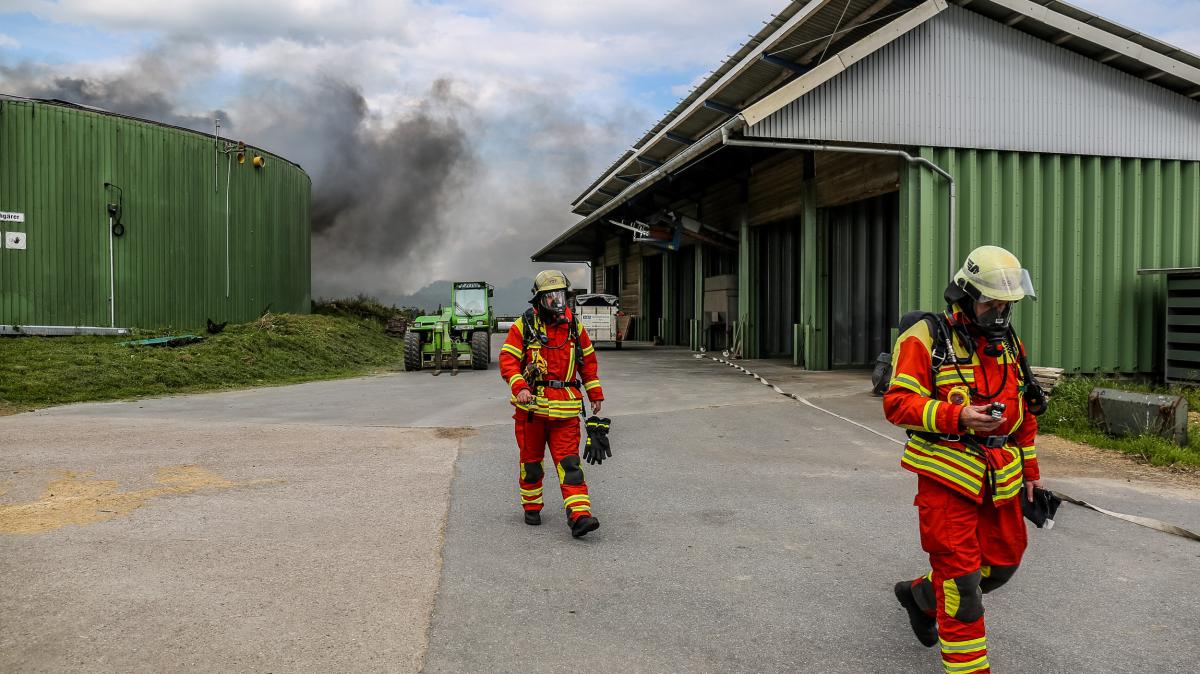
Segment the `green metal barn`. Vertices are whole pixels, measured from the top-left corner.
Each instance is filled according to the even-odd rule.
[[[1036,363],[1079,373],[1162,373],[1169,346],[1164,338],[1165,286],[1162,276],[1138,275],[1140,269],[1200,266],[1200,57],[1055,0],[810,0],[790,3],[584,190],[572,207],[582,220],[533,255],[534,260],[588,262],[596,289],[621,295],[623,310],[635,316],[634,337],[720,350],[736,339],[745,358],[785,358],[810,369],[867,367],[892,344],[897,317],[912,309],[938,310],[951,272],[972,248],[986,244],[1003,245],[1017,254],[1031,273],[1041,301],[1021,302],[1014,322]]]
[[[244,322],[266,311],[307,313],[310,308],[310,179],[303,169],[283,158],[233,140],[62,102],[0,96],[0,226],[6,244],[0,250],[0,326],[99,327],[202,327],[206,320]]]

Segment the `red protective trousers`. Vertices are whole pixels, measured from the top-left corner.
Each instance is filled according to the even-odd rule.
[[[913,581],[913,591],[919,605],[929,614],[935,611],[945,672],[952,674],[989,672],[982,595],[1002,585],[1015,573],[1027,544],[1027,534],[1019,499],[1024,497],[1023,491],[1019,496],[996,504],[988,496],[979,504],[930,477],[919,474],[917,495],[914,504],[918,507],[921,545],[929,556],[932,572]]]
[[[557,470],[564,506],[571,521],[585,515],[590,515],[590,498],[580,463],[579,450],[581,435],[579,418],[555,419],[537,415],[518,409],[514,415],[516,439],[520,450],[520,464],[519,485],[521,504],[525,510],[541,511],[543,504],[543,462],[546,446],[549,445],[552,460]]]

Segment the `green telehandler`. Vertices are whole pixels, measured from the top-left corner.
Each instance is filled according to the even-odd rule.
[[[417,317],[404,336],[404,359],[406,371],[415,371],[426,368],[432,368],[436,377],[444,369],[452,369],[452,375],[457,375],[461,360],[475,369],[486,370],[491,360],[490,336],[496,326],[492,303],[493,286],[485,282],[453,282],[450,303],[437,314]]]

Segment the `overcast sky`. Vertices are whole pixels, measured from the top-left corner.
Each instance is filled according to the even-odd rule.
[[[99,106],[106,100],[186,125],[201,126],[217,111],[228,119],[233,135],[301,162],[313,177],[316,190],[345,174],[336,156],[351,144],[381,166],[446,157],[428,172],[409,166],[380,182],[358,175],[335,196],[342,199],[365,198],[398,183],[410,186],[396,198],[416,206],[383,203],[377,212],[343,214],[347,222],[330,228],[317,249],[330,264],[315,263],[314,294],[327,295],[361,290],[383,296],[409,292],[434,279],[480,277],[498,284],[535,272],[528,255],[578,219],[568,211],[572,199],[696,83],[786,3],[776,0],[475,0],[414,2],[409,0],[171,0],[0,0],[0,93],[78,92]],[[1200,52],[1200,0],[1076,0],[1081,7],[1194,52]],[[364,218],[404,220],[372,234],[413,242],[380,249],[361,275],[344,273],[355,257],[338,248]],[[403,139],[417,132],[429,135],[430,147],[410,150]]]

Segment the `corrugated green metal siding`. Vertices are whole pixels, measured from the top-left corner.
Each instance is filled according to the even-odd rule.
[[[1030,270],[1040,301],[1020,303],[1015,319],[1018,332],[1030,347],[1035,364],[1062,367],[1072,372],[1151,372],[1161,369],[1164,285],[1161,277],[1136,275],[1137,268],[1200,266],[1200,162],[926,148],[920,153],[955,175],[958,187],[958,238],[955,258],[959,260],[976,245],[995,244],[1011,249]],[[947,186],[929,170],[907,167],[901,191],[901,311],[940,307],[949,272],[947,230]]]
[[[212,138],[190,132],[69,107],[25,101],[0,100],[0,211],[25,212],[27,222],[0,227],[28,233],[28,250],[0,250],[0,324],[108,325],[108,227],[104,181],[123,187],[125,235],[114,241],[117,326],[202,326],[207,318],[240,322],[256,318],[268,305],[275,312],[308,312],[310,305],[310,179],[299,167],[266,152],[267,166],[261,170],[234,163],[229,176],[225,156],[220,154],[215,181]],[[225,191],[230,177],[230,295],[226,296]]]

